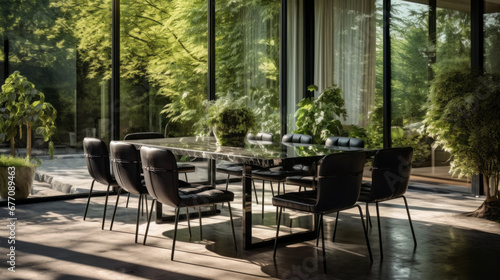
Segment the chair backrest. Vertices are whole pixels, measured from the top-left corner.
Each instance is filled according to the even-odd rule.
[[[120,186],[122,188],[131,193],[138,194],[146,192],[141,181],[141,176],[142,168],[139,155],[135,146],[129,143],[116,141],[110,141],[110,153],[113,171],[116,180]]]
[[[375,155],[373,163],[372,174],[372,184],[370,196],[370,199],[375,200],[382,200],[399,197],[407,191],[408,187],[411,170],[413,155],[413,147],[398,147],[379,150]]]
[[[177,207],[181,201],[178,191],[179,182],[177,165],[175,157],[171,151],[157,148],[142,146],[140,152],[144,177],[147,189],[150,195],[162,203],[173,207]]]
[[[110,170],[109,153],[106,144],[101,140],[96,138],[85,137],[83,141],[83,145],[86,162],[89,173],[93,179],[102,184],[108,185],[114,181],[111,175]]]
[[[325,156],[320,162],[319,166],[317,182],[317,198],[316,209],[320,212],[327,212],[330,210],[347,208],[355,204],[359,197],[361,186],[364,166],[366,161],[366,157],[364,152],[343,152]]]
[[[135,133],[131,133],[127,134],[124,138],[124,140],[129,140],[146,139],[150,139],[165,138],[163,134],[158,132],[137,132]]]
[[[274,134],[270,133],[261,132],[254,135],[250,133],[247,136],[247,140],[251,143],[255,142],[263,144],[272,144],[273,142],[273,135]]]
[[[334,137],[329,137],[325,142],[325,146],[332,147],[338,147],[357,148],[364,148],[365,145],[364,140],[357,138],[352,137],[332,136]]]
[[[304,134],[285,134],[282,138],[282,143],[292,143],[309,144],[313,144],[313,140],[312,136]]]

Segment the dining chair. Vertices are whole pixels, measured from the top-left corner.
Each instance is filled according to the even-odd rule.
[[[296,164],[289,166],[280,166],[276,168],[263,169],[252,172],[252,180],[262,180],[262,196],[261,200],[262,206],[262,220],[264,217],[264,203],[265,181],[269,181],[271,186],[272,195],[274,196],[274,191],[272,183],[277,181],[278,185],[278,194],[280,194],[280,186],[283,182],[283,191],[285,191],[285,186],[286,178],[292,176],[304,176],[309,175],[312,171],[310,165]],[[282,137],[282,143],[295,144],[313,144],[313,139],[310,135],[300,134],[287,134]]]
[[[374,156],[372,168],[372,178],[371,182],[362,184],[360,197],[358,201],[366,203],[367,227],[371,222],[368,205],[375,202],[377,217],[380,251],[381,259],[383,256],[382,240],[380,220],[379,207],[379,202],[382,202],[398,198],[403,198],[405,205],[414,243],[416,249],[417,243],[405,194],[408,188],[411,170],[413,155],[413,147],[398,147],[396,148],[390,148],[379,150]]]
[[[116,201],[111,223],[110,230],[112,230],[115,217],[118,206],[120,196],[122,189],[130,194],[134,194],[139,196],[136,222],[135,243],[137,243],[141,209],[141,205],[146,205],[146,213],[147,211],[147,198],[148,192],[141,175],[142,167],[140,161],[140,156],[137,152],[137,150],[134,145],[129,143],[116,141],[110,141],[110,152],[113,172],[120,187]]]
[[[361,187],[363,171],[366,160],[364,152],[344,152],[325,156],[319,163],[318,176],[318,183],[315,190],[311,190],[299,192],[291,192],[279,195],[273,197],[273,205],[279,208],[278,220],[273,255],[273,259],[276,260],[276,255],[279,233],[281,217],[283,208],[287,208],[292,210],[310,213],[318,215],[317,232],[319,241],[319,235],[321,234],[323,262],[325,273],[327,269],[326,264],[326,260],[324,234],[324,224],[323,219],[324,215],[341,211],[357,207],[360,215],[366,243],[371,263],[373,260],[366,227],[364,223],[362,209],[356,202],[359,196]],[[338,215],[336,217],[334,235],[338,224]]]
[[[358,138],[350,137],[333,136],[328,138],[325,142],[325,146],[331,148],[344,151],[355,150],[360,148],[364,148],[364,140]],[[314,175],[303,176],[300,175],[296,176],[291,176],[286,178],[286,185],[294,185],[299,186],[299,192],[303,188],[315,188],[316,182]]]
[[[93,180],[90,187],[89,194],[84,214],[83,220],[87,219],[86,218],[93,190],[94,184],[96,181],[107,186],[105,202],[102,223],[102,229],[104,229],[108,199],[110,187],[119,187],[118,183],[112,175],[110,169],[109,154],[107,146],[102,140],[95,138],[85,137],[83,141],[83,147],[88,171]]]
[[[227,174],[226,183],[226,190],[228,190],[229,181],[231,176],[242,177],[243,175],[243,164],[235,163],[225,163],[217,166],[216,172],[224,174]],[[273,143],[273,133],[266,133],[262,132],[255,135],[250,133],[247,135],[247,139],[250,144],[263,145],[268,145]],[[256,190],[254,181],[252,180],[253,187],[256,200],[257,205],[258,203],[258,198]],[[259,167],[253,167],[253,169],[259,169]]]
[[[163,134],[158,132],[136,132],[134,133],[130,133],[126,135],[125,134],[124,140],[130,140],[149,139],[156,139],[165,138]],[[187,163],[177,163],[178,167],[179,173],[183,173],[185,177],[185,181],[188,182],[188,180],[187,173],[191,173],[195,172],[195,166],[191,164]]]
[[[234,200],[234,193],[228,191],[216,189],[209,189],[195,193],[184,192],[182,188],[179,188],[179,184],[177,164],[173,153],[169,150],[143,146],[140,151],[143,170],[146,186],[150,194],[153,198],[151,209],[148,219],[145,238],[143,243],[145,243],[155,202],[159,202],[171,206],[175,208],[175,220],[174,235],[172,247],[171,260],[174,258],[175,246],[179,216],[179,209],[183,207],[199,207],[200,239],[202,234],[201,206],[213,206],[213,204],[227,202],[230,216],[230,221],[235,249],[237,250],[236,240],[230,202]],[[187,218],[189,222],[189,216]]]

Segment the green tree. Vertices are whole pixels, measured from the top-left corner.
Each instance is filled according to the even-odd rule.
[[[480,217],[489,217],[500,218],[500,194],[499,190],[500,172],[500,123],[497,118],[500,110],[500,76],[496,76],[487,74],[483,75],[472,72],[468,68],[463,68],[438,74],[432,84],[430,99],[430,106],[426,119],[428,130],[436,140],[442,146],[454,156],[451,165],[451,171],[457,175],[470,177],[474,174],[484,174],[486,200],[472,215]]]

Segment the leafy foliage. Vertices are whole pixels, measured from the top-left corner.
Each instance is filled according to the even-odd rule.
[[[220,144],[224,146],[241,146],[248,132],[254,129],[256,125],[256,117],[253,111],[247,107],[246,102],[247,98],[243,98],[236,100],[229,98],[220,98],[215,101],[209,102],[208,117],[206,120],[206,126],[210,129],[209,131],[213,130]]]
[[[454,156],[451,166],[452,173],[463,176],[470,176],[474,174],[484,174],[488,179],[492,177],[498,178],[500,174],[500,123],[497,118],[500,111],[500,76],[476,73],[468,69],[455,69],[454,71],[441,73],[433,81],[430,98],[430,107],[425,121],[428,126],[428,130],[436,140],[440,144]],[[494,193],[487,192],[487,200],[499,200],[498,186],[494,186]]]
[[[307,134],[312,136],[315,143],[320,144],[324,143],[329,136],[336,135],[343,135],[343,129],[342,124],[339,118],[346,119],[347,115],[344,105],[344,101],[341,90],[335,84],[327,88],[325,88],[317,99],[309,98],[305,98],[300,101],[295,116],[297,120],[295,133]],[[308,90],[314,90],[316,86],[310,86]]]
[[[27,156],[31,157],[31,129],[36,127],[36,133],[41,134],[46,142],[56,130],[55,121],[57,112],[50,103],[46,102],[44,94],[36,89],[34,85],[18,72],[16,71],[8,77],[2,87],[2,91],[0,97],[0,109],[1,117],[0,140],[4,141],[5,139],[9,140],[14,138],[17,134],[17,128],[24,125],[27,129]]]

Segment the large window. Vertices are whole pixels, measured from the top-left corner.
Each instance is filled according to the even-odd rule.
[[[414,1],[392,0],[391,37],[391,73],[392,77],[391,90],[392,113],[391,120],[391,137],[393,146],[412,146],[414,150],[414,166],[423,168],[413,170],[418,174],[423,175],[449,177],[448,170],[448,161],[451,156],[434,145],[432,140],[426,135],[424,121],[426,110],[426,104],[429,93],[429,86],[436,73],[458,68],[469,67],[471,62],[471,31],[470,2],[457,4],[450,1],[436,1],[434,6],[423,1]]]
[[[278,137],[280,133],[279,92],[279,25],[280,1],[276,0],[266,1],[236,1],[220,0],[215,2],[216,10],[216,64],[215,76],[216,98],[222,98],[228,96],[232,98],[246,98],[250,107],[256,110],[258,130],[271,133]]]
[[[315,99],[326,88],[336,85],[341,89],[347,115],[345,120],[341,119],[343,130],[335,133],[364,138],[369,146],[381,145],[382,136],[368,137],[367,132],[380,133],[374,123],[382,120],[374,114],[377,104],[375,100],[380,101],[378,105],[382,109],[381,96],[377,98],[382,92],[382,83],[377,83],[377,78],[382,78],[382,72],[377,71],[377,64],[382,64],[382,40],[381,17],[382,1],[338,1],[316,0],[313,4],[303,1],[287,1],[287,39],[288,65],[287,104],[288,112],[287,116],[288,130],[290,132],[296,129],[294,115],[298,102],[307,95],[307,87],[314,84],[319,89],[313,93]],[[311,81],[307,78],[310,73],[313,73]],[[371,122],[371,130],[366,131]],[[310,12],[307,7],[312,7]]]
[[[498,55],[498,51],[500,48],[500,1],[487,0],[485,1],[484,28],[484,61],[485,71],[489,73],[496,73],[500,74],[500,56]]]
[[[194,135],[193,123],[203,115],[202,102],[206,98],[207,72],[207,1],[160,1],[154,3],[150,1],[121,0],[120,56],[120,131],[122,138],[126,133],[142,131],[155,131],[164,133],[169,136],[187,136]]]

